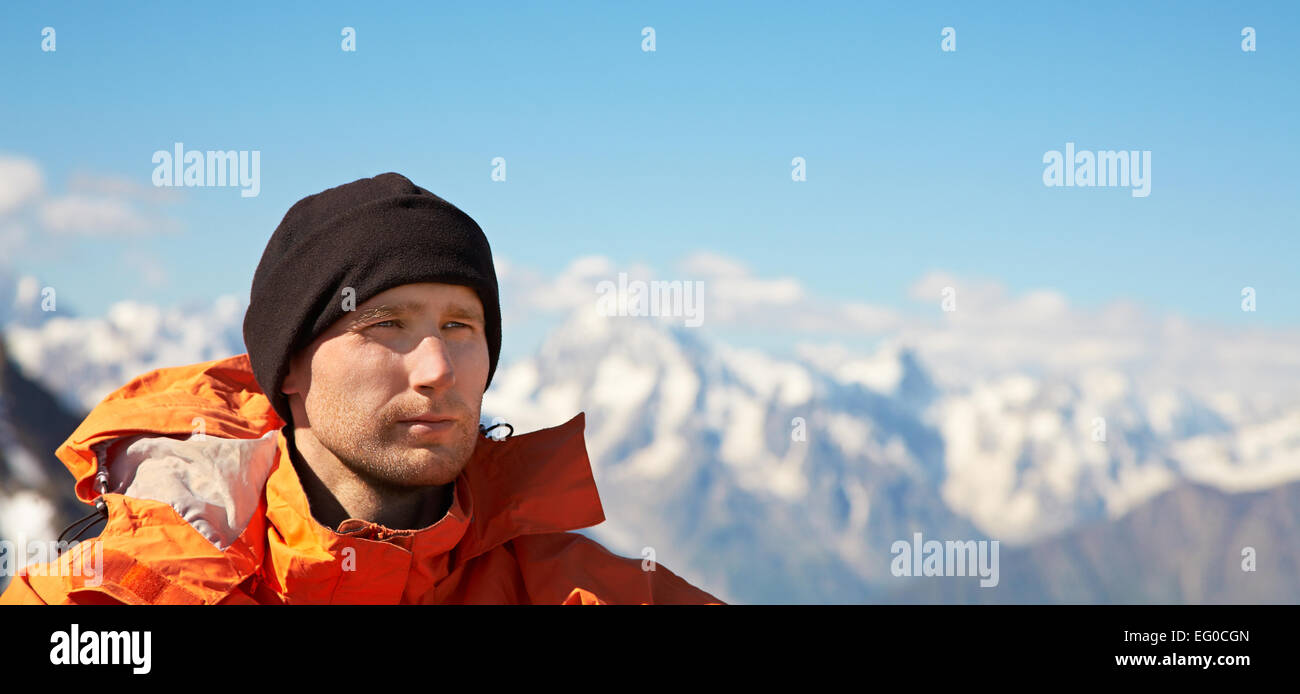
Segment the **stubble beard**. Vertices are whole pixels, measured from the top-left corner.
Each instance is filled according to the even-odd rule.
[[[472,455],[476,442],[477,431],[469,429],[470,419],[462,417],[457,419],[453,431],[433,439],[418,439],[405,434],[406,425],[397,423],[401,414],[386,412],[381,415],[367,415],[358,411],[342,398],[330,398],[322,417],[313,418],[313,433],[322,446],[330,450],[343,465],[375,486],[381,488],[403,489],[444,485],[453,481]]]

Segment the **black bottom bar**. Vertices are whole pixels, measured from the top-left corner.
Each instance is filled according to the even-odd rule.
[[[0,608],[5,637],[0,662],[44,678],[191,678],[212,668],[290,668],[296,679],[334,681],[339,677],[372,676],[391,667],[445,667],[504,676],[533,666],[560,671],[583,664],[624,669],[629,678],[696,678],[702,665],[712,675],[765,677],[780,672],[860,675],[879,672],[944,679],[1049,672],[1141,676],[1224,675],[1238,677],[1295,673],[1299,606],[791,606],[591,607],[445,606],[423,607],[15,607]],[[117,663],[86,664],[90,658]]]

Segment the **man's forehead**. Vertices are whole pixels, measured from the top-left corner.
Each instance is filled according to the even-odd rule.
[[[473,290],[465,286],[431,283],[424,285],[405,285],[382,292],[357,307],[357,313],[382,310],[393,312],[416,313],[437,310],[441,312],[459,313],[467,317],[482,319],[481,303]]]

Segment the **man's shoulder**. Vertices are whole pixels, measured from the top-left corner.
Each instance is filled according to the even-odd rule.
[[[594,539],[577,532],[557,532],[525,535],[512,539],[511,544],[530,595],[535,603],[558,604],[572,601],[574,589],[582,589],[602,603],[615,604],[723,604],[721,600],[688,582],[658,562],[652,548],[646,548],[640,557],[621,556]]]

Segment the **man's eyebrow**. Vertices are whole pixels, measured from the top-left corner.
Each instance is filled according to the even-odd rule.
[[[483,318],[480,312],[459,303],[454,303],[449,306],[446,311],[447,315],[454,317],[467,319],[482,322]]]
[[[425,307],[425,303],[417,301],[408,301],[392,304],[382,304],[359,311],[351,324],[355,326],[375,319],[421,312]],[[484,321],[480,313],[459,303],[453,303],[446,308],[445,314],[454,317],[478,321]]]

